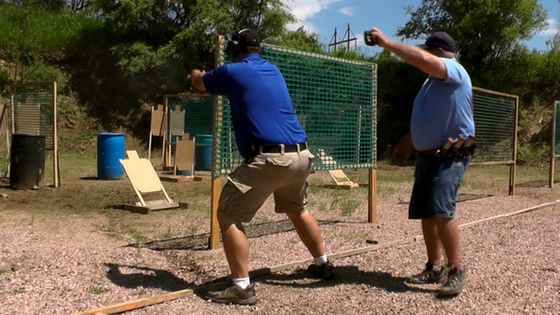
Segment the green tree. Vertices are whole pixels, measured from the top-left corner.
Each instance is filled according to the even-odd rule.
[[[178,64],[185,69],[195,66],[213,67],[213,57],[211,53],[215,45],[215,34],[228,34],[235,30],[246,27],[257,28],[264,38],[277,36],[282,33],[284,26],[293,19],[280,0],[256,0],[240,1],[210,0],[181,0],[177,1],[157,0],[133,0],[117,2],[113,0],[93,0],[93,10],[111,31],[115,43],[112,49],[122,70],[128,75],[141,73],[159,67],[166,67],[169,63]]]
[[[553,38],[548,41],[547,40],[547,45],[550,50],[555,51],[560,51],[560,33],[556,33]]]
[[[519,0],[515,1],[505,0],[423,0],[421,5],[414,11],[410,6],[407,10],[411,17],[404,27],[398,29],[397,35],[407,38],[417,38],[425,36],[434,31],[443,30],[449,33],[459,42],[462,63],[466,65],[476,82],[482,78],[482,74],[492,69],[492,64],[501,59],[506,58],[516,50],[522,40],[529,40],[535,32],[542,30],[546,25],[547,14],[545,10],[537,0]]]
[[[139,134],[145,132],[146,113],[141,105],[161,103],[162,95],[185,92],[188,88],[187,73],[194,67],[208,69],[215,67],[214,56],[216,34],[226,35],[236,30],[247,27],[257,29],[265,41],[269,38],[279,37],[283,34],[284,26],[294,19],[280,0],[259,0],[237,1],[213,0],[89,0],[88,14],[103,23],[105,32],[92,37],[90,41],[84,41],[80,52],[76,52],[81,63],[81,67],[72,67],[72,83],[80,97],[80,103],[85,105],[91,115],[97,117],[101,125],[106,129],[135,126],[134,132]]]
[[[83,16],[70,12],[50,11],[31,6],[0,5],[0,50],[7,56],[9,60],[15,63],[15,68],[12,79],[12,84],[19,80],[23,81],[27,78],[21,75],[21,69],[32,64],[36,64],[45,58],[56,58],[62,54],[80,40],[84,31],[99,26],[96,22]]]
[[[294,31],[288,31],[284,32],[279,36],[275,38],[271,38],[269,37],[266,41],[267,43],[274,44],[301,50],[312,52],[323,52],[323,45],[320,43],[318,34],[306,32],[303,27],[301,27]]]

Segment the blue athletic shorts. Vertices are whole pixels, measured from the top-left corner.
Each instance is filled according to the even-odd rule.
[[[411,199],[409,206],[409,219],[424,219],[437,217],[454,218],[456,213],[456,203],[459,187],[469,162],[469,158],[449,158],[425,156],[418,154],[416,159],[415,178]]]

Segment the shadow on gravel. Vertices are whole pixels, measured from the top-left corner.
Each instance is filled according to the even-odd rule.
[[[516,187],[537,188],[542,187],[548,187],[549,185],[549,181],[547,180],[535,180],[533,181],[532,181],[516,183]]]
[[[259,270],[251,271],[250,276],[253,281],[271,285],[298,288],[316,288],[334,286],[341,284],[356,284],[368,285],[388,292],[399,293],[409,292],[424,293],[435,293],[436,290],[422,287],[410,286],[405,282],[407,278],[393,276],[389,273],[381,272],[361,271],[357,266],[336,266],[336,278],[329,280],[310,278],[305,269],[300,269],[288,274],[270,274],[268,270]],[[138,288],[157,288],[169,292],[192,288],[194,294],[202,298],[208,291],[221,290],[232,284],[227,276],[198,285],[187,282],[166,270],[137,266],[106,263],[107,271],[107,278],[115,284],[125,288],[133,289]]]
[[[150,241],[143,244],[143,247],[156,251],[175,250],[204,250],[208,249],[208,245],[209,233],[180,237],[161,240]],[[294,228],[290,220],[285,219],[281,221],[247,225],[245,227],[248,238],[255,238],[268,235],[292,231]],[[366,223],[364,222],[351,222],[336,220],[332,221],[318,220],[319,226],[334,225],[339,223],[343,223],[347,224],[352,223]],[[138,247],[138,243],[126,244],[125,247]]]
[[[195,287],[195,286],[177,277],[169,271],[165,270],[139,266],[105,263],[105,265],[108,269],[106,273],[108,279],[115,284],[125,288],[131,288],[131,289],[140,287],[147,288],[158,288],[167,291],[176,291]]]
[[[495,195],[489,194],[473,194],[465,193],[461,193],[458,195],[457,202],[463,202],[473,200],[481,199],[486,198],[492,197]],[[409,204],[409,201],[404,201],[406,202],[399,202],[399,204]]]
[[[293,287],[298,288],[311,288],[332,286],[340,284],[364,284],[389,292],[400,293],[407,292],[430,293],[437,292],[433,289],[411,286],[406,283],[407,278],[401,277],[393,277],[390,273],[365,271],[360,270],[355,266],[337,266],[336,271],[337,275],[333,280],[319,280],[312,282],[304,281],[307,277],[304,269],[291,274],[273,274],[262,278],[259,282],[267,284]]]

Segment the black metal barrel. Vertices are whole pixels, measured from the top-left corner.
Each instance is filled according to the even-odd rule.
[[[10,187],[14,189],[38,189],[43,176],[45,161],[45,136],[21,134],[13,134],[12,139],[10,157]]]

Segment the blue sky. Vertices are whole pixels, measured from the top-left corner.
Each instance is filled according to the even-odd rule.
[[[402,27],[410,18],[404,8],[409,5],[416,9],[420,4],[422,0],[283,0],[290,10],[298,19],[298,23],[290,26],[291,30],[303,25],[306,30],[319,34],[320,40],[323,44],[328,44],[332,38],[336,26],[339,41],[346,31],[349,22],[354,37],[358,38],[358,50],[366,54],[378,52],[378,48],[364,46],[362,37],[363,31],[374,26],[378,27],[386,34],[395,38],[395,34],[398,27]],[[528,47],[546,51],[546,41],[553,37],[560,30],[560,0],[539,0],[548,12],[549,17],[547,30],[536,34],[531,41],[526,43]],[[411,43],[416,44],[422,41],[412,41]]]

